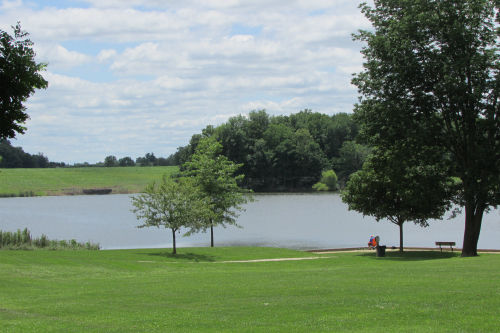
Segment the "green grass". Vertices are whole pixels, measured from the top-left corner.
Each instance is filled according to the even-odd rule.
[[[0,194],[10,193],[15,194],[21,192],[32,191],[39,195],[47,195],[62,194],[66,192],[71,193],[71,189],[111,187],[127,189],[128,193],[133,193],[140,192],[147,184],[153,180],[160,180],[164,173],[170,174],[178,171],[178,167],[113,167],[109,168],[105,167],[83,167],[81,168],[59,168],[37,169],[2,169],[0,173]]]
[[[458,254],[447,252],[387,252],[387,258],[375,258],[375,252],[318,254],[283,249],[261,248],[180,248],[177,256],[170,255],[170,250],[154,249],[104,251],[0,251],[0,332],[368,332],[496,332],[499,326],[500,288],[497,280],[500,275],[499,254],[485,254],[475,258],[459,258]],[[311,257],[323,257],[313,260],[265,262],[225,262],[229,261],[278,258]]]

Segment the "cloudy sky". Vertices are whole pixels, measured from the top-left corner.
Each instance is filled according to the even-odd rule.
[[[48,61],[48,69],[43,75],[49,83],[49,89],[36,92],[26,103],[30,117],[25,135],[20,135],[12,143],[30,153],[43,152],[52,161],[97,163],[109,155],[135,158],[149,152],[166,157],[188,143],[191,136],[210,124],[216,126],[234,115],[245,114],[252,110],[264,109],[275,115],[295,113],[307,108],[330,115],[340,112],[350,112],[357,99],[357,89],[350,84],[351,74],[362,70],[361,43],[351,41],[351,34],[360,29],[370,29],[369,23],[360,12],[357,0],[74,0],[0,0],[0,29],[12,33],[11,27],[19,20],[35,45],[37,62]]]

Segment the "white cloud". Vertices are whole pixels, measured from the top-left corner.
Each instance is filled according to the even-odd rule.
[[[230,40],[238,42],[245,42],[250,41],[254,39],[254,36],[250,35],[235,35],[230,38]]]
[[[45,45],[41,46],[35,45],[35,50],[37,53],[36,61],[45,61],[49,62],[51,68],[62,68],[67,69],[73,67],[79,66],[93,61],[93,57],[74,51],[69,51],[62,46],[57,44],[55,45]]]
[[[106,63],[116,58],[117,54],[116,50],[112,49],[103,49],[105,50],[101,50],[97,56],[96,59],[99,63]]]
[[[4,0],[2,1],[2,5],[0,7],[1,10],[5,10],[5,11],[14,9],[18,8],[22,6],[22,0],[16,0],[12,1]]]
[[[138,157],[152,151],[158,156],[167,156],[188,142],[190,137],[209,124],[217,125],[226,121],[230,116],[264,108],[275,114],[287,114],[307,108],[326,113],[349,112],[356,101],[357,91],[350,83],[352,73],[362,71],[361,44],[352,42],[349,34],[370,26],[351,0],[184,0],[88,0],[89,8],[78,8],[79,2],[71,2],[74,8],[47,7],[43,0],[27,2],[3,0],[0,12],[0,28],[7,30],[19,20],[35,43],[38,61],[49,61],[49,71],[43,74],[49,82],[49,89],[37,92],[27,103],[31,120],[27,123],[28,130],[16,143],[31,152],[43,151],[52,160],[70,162],[96,162],[109,155]]]

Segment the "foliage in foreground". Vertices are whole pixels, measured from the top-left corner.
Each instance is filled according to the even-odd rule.
[[[235,164],[222,154],[222,145],[213,138],[205,138],[199,142],[191,161],[184,164],[185,174],[193,179],[196,186],[199,190],[202,197],[206,199],[209,206],[210,213],[207,218],[207,223],[197,225],[197,229],[206,232],[207,228],[211,230],[211,246],[214,247],[214,240],[213,227],[220,225],[226,228],[226,225],[233,225],[239,227],[236,223],[236,219],[239,215],[235,212],[244,210],[241,205],[250,202],[254,200],[249,190],[240,189],[237,183],[244,178],[243,174],[234,177],[235,173],[243,164]]]
[[[357,211],[366,216],[374,216],[377,222],[383,219],[387,219],[399,227],[400,241],[400,251],[403,251],[403,223],[412,221],[416,224],[424,227],[428,226],[427,219],[441,219],[445,212],[451,208],[450,200],[454,191],[453,182],[438,166],[418,165],[418,158],[408,162],[397,157],[393,152],[374,149],[373,153],[363,165],[363,169],[353,174],[345,190],[341,193],[342,201],[348,205],[348,209]]]
[[[26,106],[22,104],[35,93],[35,89],[46,89],[49,83],[44,79],[40,73],[45,70],[47,63],[35,63],[35,57],[36,53],[33,49],[33,43],[30,39],[26,38],[29,34],[21,29],[19,21],[16,26],[11,28],[15,31],[13,36],[0,29],[0,140],[6,138],[15,138],[16,134],[24,134],[26,128],[25,126],[26,120],[30,118],[26,112]]]
[[[498,254],[484,254],[473,260],[458,257],[458,253],[433,251],[425,252],[400,252],[388,250],[385,258],[376,258],[374,252],[317,254],[284,249],[262,248],[179,248],[176,256],[162,249],[91,251],[34,251],[23,253],[16,251],[0,251],[0,331],[7,332],[231,332],[482,332],[495,332],[498,328],[498,279],[500,268]],[[291,258],[305,258],[310,260],[250,262],[244,260]]]
[[[500,2],[488,0],[375,0],[372,8],[365,3],[360,5],[361,10],[372,23],[373,29],[359,32],[353,39],[368,43],[361,51],[365,59],[364,71],[354,76],[352,83],[357,86],[361,95],[359,104],[355,105],[354,118],[361,126],[360,137],[374,147],[399,152],[402,159],[411,160],[416,152],[426,152],[420,156],[421,162],[431,166],[442,164],[443,156],[451,156],[445,165],[448,176],[458,176],[461,180],[461,190],[457,192],[456,203],[465,208],[465,226],[462,256],[476,256],[483,214],[500,203],[500,107],[500,77],[498,73],[500,66],[500,30],[498,30]]]
[[[182,178],[175,181],[164,174],[162,180],[158,186],[154,181],[147,186],[143,192],[136,197],[132,197],[132,202],[135,208],[131,210],[136,214],[137,219],[144,219],[144,224],[138,226],[138,228],[149,227],[166,228],[171,229],[173,244],[173,254],[176,254],[176,232],[181,228],[187,228],[192,230],[183,235],[186,236],[201,228],[206,224],[210,211],[209,200],[201,195],[198,188],[194,184],[193,180],[189,178]]]
[[[68,240],[49,240],[43,233],[41,237],[33,238],[29,230],[26,228],[23,230],[19,229],[15,232],[4,231],[0,230],[0,249],[7,250],[31,250],[38,249],[61,250],[99,250],[100,248],[99,244],[78,242],[74,239]]]

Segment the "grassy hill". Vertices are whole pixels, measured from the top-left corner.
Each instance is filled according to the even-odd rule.
[[[500,254],[484,254],[477,258],[459,258],[458,254],[447,252],[388,252],[386,258],[376,258],[374,252],[317,254],[283,249],[241,248],[180,248],[177,256],[164,249],[119,250],[109,251],[0,251],[0,332],[397,332],[494,332],[499,328],[498,310],[500,303],[498,283]],[[275,258],[307,258],[311,260],[249,261]]]
[[[1,169],[0,176],[0,194],[17,194],[21,192],[33,191],[38,195],[48,195],[77,194],[83,188],[114,188],[114,192],[122,192],[133,193],[141,191],[147,184],[153,180],[159,180],[164,173],[170,174],[178,171],[178,167],[173,166],[165,167],[160,167],[93,167],[71,168],[25,169]]]

